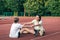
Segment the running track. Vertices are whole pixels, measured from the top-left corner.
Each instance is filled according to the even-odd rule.
[[[10,27],[13,22],[14,17],[6,17],[2,19],[0,17],[0,40],[60,40],[60,17],[42,17],[43,23],[43,25],[46,31],[46,35],[41,37],[41,36],[36,37],[35,38],[33,34],[25,34],[21,35],[21,37],[17,39],[13,38],[15,39],[12,39],[8,37],[9,33]],[[19,17],[20,19],[20,23],[22,24],[30,21],[34,19],[34,16],[33,18],[31,17]]]

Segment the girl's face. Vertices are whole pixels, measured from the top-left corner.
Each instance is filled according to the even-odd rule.
[[[38,20],[40,19],[38,15],[37,15],[35,19]]]

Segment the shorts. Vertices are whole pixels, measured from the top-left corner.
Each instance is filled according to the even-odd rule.
[[[39,32],[41,36],[44,36],[45,35],[45,31],[41,30],[35,30],[34,28],[35,34],[33,35],[38,36]]]
[[[18,39],[20,36],[20,32],[18,32]]]
[[[33,35],[37,36],[38,35],[40,30],[35,30],[34,28],[35,34]]]

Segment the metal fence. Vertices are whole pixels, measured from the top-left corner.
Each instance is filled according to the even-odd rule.
[[[14,12],[0,12],[0,16],[14,16]],[[60,13],[44,13],[46,14],[42,14],[42,16],[60,16]],[[37,13],[25,13],[25,16],[30,16],[28,15],[33,16],[37,15]],[[24,16],[24,12],[18,12],[17,16]],[[40,12],[39,14],[41,14]]]

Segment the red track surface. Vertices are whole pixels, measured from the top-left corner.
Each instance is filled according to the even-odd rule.
[[[21,35],[21,37],[17,39],[12,39],[8,37],[10,28],[12,23],[13,23],[13,17],[11,18],[6,18],[5,20],[1,20],[0,18],[0,40],[60,40],[60,17],[42,17],[43,23],[43,25],[46,30],[46,35],[41,37],[41,36],[36,37],[35,38],[33,34],[25,34]],[[20,23],[22,23],[22,24],[26,22],[28,22],[34,19],[34,16],[33,18],[31,17],[21,17],[20,19]]]

